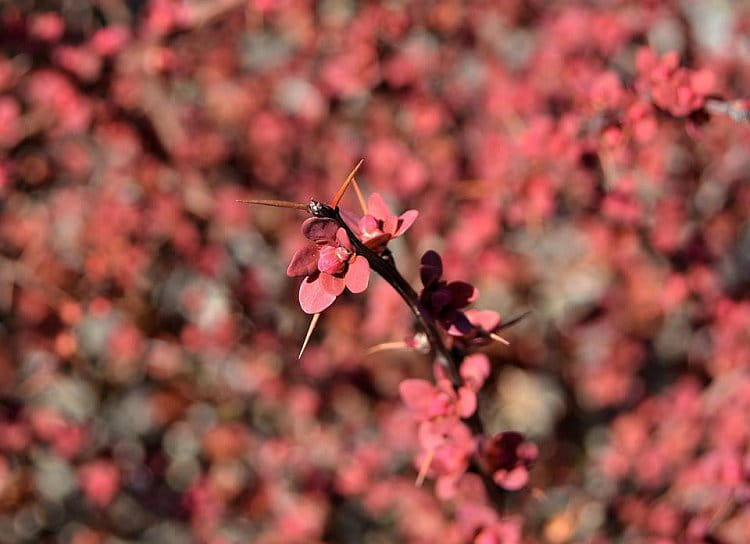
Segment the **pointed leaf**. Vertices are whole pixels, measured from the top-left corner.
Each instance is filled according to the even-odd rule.
[[[369,264],[365,257],[357,255],[349,261],[349,267],[345,275],[346,287],[353,293],[359,293],[365,291],[369,282],[370,269]]]
[[[302,281],[299,292],[299,300],[302,310],[306,313],[311,314],[320,313],[331,305],[335,301],[336,296],[329,293],[323,289],[318,276],[309,276]]]

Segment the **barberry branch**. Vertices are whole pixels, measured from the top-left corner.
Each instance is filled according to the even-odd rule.
[[[322,203],[312,200],[308,207],[310,213],[316,217],[332,219],[342,228],[346,231],[348,238],[358,254],[366,258],[370,267],[392,286],[405,302],[412,312],[423,331],[426,335],[432,349],[438,357],[438,361],[446,370],[454,386],[458,387],[462,385],[462,380],[458,371],[458,365],[450,351],[444,343],[433,319],[423,307],[416,292],[398,271],[392,259],[384,259],[360,241],[343,219],[337,207],[333,208]]]
[[[341,216],[338,207],[332,207],[311,199],[308,208],[309,212],[315,217],[332,219],[345,231],[357,254],[366,258],[371,268],[393,287],[409,307],[422,330],[426,335],[432,351],[437,357],[440,364],[445,368],[453,386],[457,389],[465,384],[458,370],[461,356],[448,349],[432,316],[422,305],[416,292],[398,271],[390,254],[385,258],[377,254],[361,242]],[[470,468],[480,476],[489,498],[498,510],[502,509],[504,500],[502,491],[493,479],[491,473],[484,468],[477,458],[471,458]],[[483,437],[486,433],[481,419],[476,410],[464,420],[475,437]],[[510,320],[506,327],[521,320],[528,312]]]

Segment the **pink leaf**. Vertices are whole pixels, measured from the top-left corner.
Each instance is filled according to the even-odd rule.
[[[341,294],[345,287],[345,281],[343,277],[332,275],[321,271],[319,279],[322,289],[326,292],[332,295],[337,296]]]
[[[378,193],[372,193],[368,199],[368,212],[372,215],[381,220],[385,220],[392,215],[382,196]]]
[[[339,228],[336,232],[336,240],[339,245],[340,246],[352,251],[352,245],[348,236],[344,228]]]
[[[493,331],[500,323],[500,316],[497,312],[490,310],[481,310],[471,309],[465,311],[465,314],[471,324],[487,332]]]
[[[476,393],[467,387],[461,387],[458,392],[458,400],[456,405],[458,410],[459,415],[463,418],[466,418],[470,416],[475,412],[477,404]]]
[[[524,442],[517,447],[516,452],[519,458],[529,463],[535,461],[539,454],[538,446],[532,442]]]
[[[399,386],[399,392],[403,402],[410,409],[419,414],[425,415],[428,411],[435,392],[434,387],[428,381],[420,379],[408,379],[401,382]]]
[[[443,475],[437,478],[435,486],[435,492],[438,497],[443,500],[449,500],[455,497],[458,490],[458,483],[463,474],[462,472],[459,472]]]
[[[529,474],[527,469],[523,466],[517,466],[510,470],[501,469],[495,472],[493,476],[494,481],[500,486],[508,490],[518,490],[525,486],[529,479]]]
[[[300,286],[299,295],[300,306],[305,313],[311,314],[320,313],[331,305],[335,301],[336,296],[324,290],[319,279],[319,276],[309,276],[305,278]]]
[[[416,210],[408,210],[399,216],[398,227],[394,234],[395,237],[403,235],[411,226],[415,221],[420,213]]]
[[[398,219],[395,215],[390,215],[383,219],[383,226],[382,231],[388,234],[392,234],[396,232],[398,225]]]
[[[355,234],[359,236],[361,234],[360,225],[361,218],[348,210],[340,209],[340,214],[342,218],[346,224]]]
[[[490,365],[488,357],[480,352],[466,357],[460,367],[460,373],[467,385],[475,392],[481,388],[490,372]]]
[[[349,261],[349,266],[345,276],[346,286],[352,293],[359,293],[365,291],[369,282],[370,268],[366,258],[360,255],[355,255],[355,257]]]
[[[359,222],[359,226],[363,234],[370,236],[378,234],[379,230],[379,224],[377,219],[372,215],[369,214],[362,217]]]
[[[320,249],[318,262],[317,263],[317,269],[321,272],[329,274],[336,274],[344,270],[345,264],[339,257],[337,247],[329,245],[325,245]]]
[[[716,85],[716,79],[714,74],[709,69],[702,69],[691,74],[690,79],[691,85],[694,91],[701,95],[706,95],[712,93]]]

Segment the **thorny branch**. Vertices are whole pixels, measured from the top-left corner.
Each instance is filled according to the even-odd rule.
[[[364,256],[373,270],[392,286],[407,304],[428,339],[431,349],[438,357],[438,361],[446,370],[453,385],[457,388],[464,384],[459,371],[460,364],[445,344],[434,320],[423,307],[416,292],[398,271],[392,259],[384,259],[361,242],[341,216],[338,207],[334,208],[311,199],[307,210],[315,217],[332,219],[345,231],[357,254]],[[471,467],[481,478],[489,497],[498,509],[503,508],[503,494],[490,475],[483,469],[476,459],[472,459]],[[475,412],[465,420],[474,435],[479,436],[486,434],[479,413]],[[525,313],[510,321],[505,327],[520,321],[527,314]]]
[[[397,270],[392,260],[383,259],[360,241],[343,219],[340,214],[338,207],[334,208],[313,200],[308,207],[311,214],[317,217],[332,219],[345,230],[357,254],[364,256],[367,260],[371,268],[387,281],[399,294],[411,310],[423,331],[427,335],[431,348],[438,356],[439,362],[447,371],[454,386],[459,387],[462,383],[457,364],[442,338],[433,319],[425,310],[420,302],[417,294],[411,286]]]

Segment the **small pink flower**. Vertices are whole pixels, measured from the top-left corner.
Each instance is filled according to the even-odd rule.
[[[319,313],[329,307],[346,287],[355,294],[364,291],[369,283],[369,264],[364,257],[356,254],[344,229],[339,227],[332,219],[312,217],[303,222],[302,233],[314,243],[303,247],[294,254],[287,270],[289,277],[306,276],[299,289],[299,301],[303,311],[309,314]]]
[[[359,219],[355,215],[342,210],[342,215],[348,224],[363,243],[378,253],[383,250],[389,241],[402,235],[408,230],[417,218],[419,214],[417,210],[409,210],[398,216],[391,213],[381,195],[373,192],[368,199],[368,213]]]

